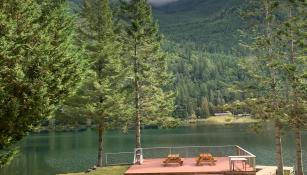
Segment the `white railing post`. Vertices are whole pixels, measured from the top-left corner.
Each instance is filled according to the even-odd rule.
[[[135,148],[134,155],[134,160],[133,164],[142,164],[143,162],[143,149],[141,148]]]
[[[188,148],[185,148],[186,156],[184,157],[188,158],[189,155],[188,150],[189,152]]]
[[[106,152],[105,157],[105,161],[107,167],[108,164],[108,159],[107,161],[108,157],[108,154]]]

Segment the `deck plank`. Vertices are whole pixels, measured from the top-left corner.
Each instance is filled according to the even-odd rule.
[[[265,166],[259,165],[255,167],[257,168],[255,169],[261,169],[255,174],[258,175],[276,175],[277,166],[276,168],[276,166]],[[292,167],[284,167],[285,172],[286,171],[289,171],[290,173],[290,174],[294,172],[294,168]]]

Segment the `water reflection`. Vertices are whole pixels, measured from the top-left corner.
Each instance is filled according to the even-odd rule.
[[[35,134],[27,137],[20,143],[21,149],[21,153],[10,165],[0,170],[0,175],[50,175],[58,173],[83,171],[95,163],[96,159],[97,134],[95,130],[88,130],[83,132],[61,133]],[[270,126],[266,127],[265,132],[258,134],[249,131],[247,125],[239,125],[235,126],[214,126],[188,127],[172,129],[155,130],[155,129],[143,131],[143,138],[142,142],[144,147],[168,146],[211,145],[239,145],[245,148],[257,156],[257,164],[274,164],[274,133]],[[117,131],[111,131],[106,134],[105,145],[107,152],[119,152],[132,151],[134,147],[134,131],[123,134]],[[292,132],[285,132],[283,143],[284,147],[285,165],[294,165],[295,159],[295,149],[294,140]],[[307,153],[307,132],[303,132],[304,165],[307,169],[306,151]]]

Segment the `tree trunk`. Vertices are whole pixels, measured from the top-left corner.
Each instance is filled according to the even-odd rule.
[[[140,115],[138,111],[139,111],[137,107],[136,116],[136,148],[141,148],[141,126]]]
[[[138,83],[137,81],[135,82],[137,89],[136,87],[135,98],[135,106],[136,110],[135,117],[136,117],[135,119],[136,124],[135,133],[136,131],[135,135],[136,143],[135,143],[136,148],[141,148],[141,123],[139,109],[139,94],[138,87]],[[138,151],[136,153],[136,164],[141,164],[141,153],[142,152]]]
[[[136,90],[135,95],[135,110],[136,110],[135,115],[136,119],[135,117],[136,127],[136,148],[141,148],[141,124],[139,108],[139,85],[137,80],[135,83]]]
[[[304,175],[303,167],[302,152],[301,135],[301,128],[298,126],[296,126],[295,130],[295,134],[296,150],[296,175]]]
[[[137,44],[135,44],[134,51],[135,60],[134,65],[134,70],[135,78],[134,82],[135,94],[135,131],[135,143],[136,148],[141,148],[141,123],[140,108],[140,104],[139,106],[140,100],[140,94],[139,83],[139,79],[138,75],[139,71],[137,56]],[[139,151],[137,152],[136,153],[136,164],[140,164],[141,162],[141,152]],[[135,43],[137,43],[137,41],[135,38]]]
[[[104,128],[102,123],[100,123],[98,127],[98,138],[99,136],[98,141],[98,157],[97,166],[100,167],[104,166],[104,151],[103,140]]]
[[[281,127],[279,123],[277,122],[279,121],[275,121],[275,139],[276,155],[277,172],[277,175],[282,175],[284,174],[283,167],[283,163],[282,148],[282,144],[281,140],[282,142],[281,135]]]

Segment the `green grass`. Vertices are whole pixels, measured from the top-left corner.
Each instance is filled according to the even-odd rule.
[[[257,120],[252,118],[247,117],[243,117],[227,116],[222,116],[216,117],[217,116],[212,116],[206,119],[201,119],[190,121],[188,122],[192,124],[194,123],[201,124],[211,124],[220,125],[231,124],[235,124],[252,123],[257,122]]]
[[[83,174],[92,175],[123,175],[128,168],[128,166],[109,166],[111,167],[98,168],[97,170],[90,173],[83,173],[85,172],[77,173],[60,174],[58,175],[85,175]]]

